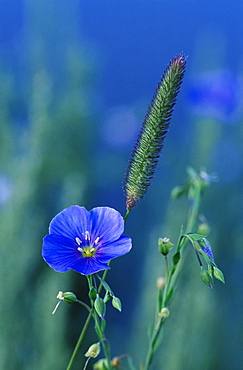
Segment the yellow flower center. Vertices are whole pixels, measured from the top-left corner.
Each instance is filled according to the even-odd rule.
[[[81,239],[77,237],[75,238],[76,242],[79,246],[77,249],[78,249],[78,251],[82,253],[82,257],[94,257],[96,252],[97,248],[93,247],[92,243],[90,241],[90,236],[88,231],[87,230],[84,234],[84,236],[83,243]],[[100,238],[98,236],[94,242],[95,245],[99,244],[98,243]],[[86,244],[86,246],[84,245],[83,247],[80,245],[85,244]]]
[[[78,249],[82,254],[83,257],[94,257],[96,252],[96,248],[95,248],[92,246],[88,246],[83,248],[79,247],[78,248]]]

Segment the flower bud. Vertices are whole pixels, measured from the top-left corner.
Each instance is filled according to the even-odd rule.
[[[119,298],[114,296],[112,298],[112,303],[113,307],[117,309],[117,310],[121,312],[122,310],[122,304]]]
[[[213,280],[208,271],[202,268],[201,271],[201,278],[203,282],[211,288],[213,288]]]
[[[165,319],[166,319],[168,318],[170,314],[170,310],[166,307],[162,308],[163,309],[159,312],[159,316]]]
[[[199,224],[197,231],[197,234],[204,235],[204,236],[208,235],[208,234],[210,230],[209,226],[206,222],[202,222],[204,223]]]
[[[158,243],[159,252],[165,256],[169,253],[169,251],[173,246],[173,244],[171,243],[169,238],[165,237],[163,238],[159,238]]]
[[[101,359],[97,362],[94,364],[93,368],[96,370],[103,370],[108,368],[108,364],[106,359],[102,358],[104,359]]]
[[[120,358],[118,357],[114,357],[111,361],[111,363],[112,367],[117,368],[120,366],[121,366],[122,362]]]
[[[106,306],[103,299],[102,299],[98,294],[94,302],[94,306],[97,313],[103,320],[105,315],[106,310]]]
[[[64,292],[63,294],[63,298],[64,302],[69,303],[73,303],[77,302],[77,298],[75,294],[71,292]]]
[[[96,343],[90,346],[88,350],[85,354],[85,357],[90,357],[95,358],[99,355],[100,351],[100,343],[98,343],[100,342]]]
[[[106,303],[110,301],[112,297],[113,296],[109,293],[111,292],[106,291],[105,295],[103,299],[104,303]]]
[[[213,267],[213,276],[220,281],[224,283],[225,283],[224,275],[223,274],[221,270],[216,267]]]
[[[156,283],[158,289],[162,290],[165,286],[165,284],[166,282],[164,277],[158,277]]]
[[[90,300],[95,301],[96,297],[96,291],[94,287],[93,286],[90,288],[89,295]]]
[[[62,291],[59,291],[57,297],[55,297],[59,299],[59,300],[57,304],[52,312],[52,314],[56,314],[55,313],[61,302],[63,302],[63,301],[67,303],[73,303],[77,301],[77,297],[71,292],[67,292],[63,293]]]

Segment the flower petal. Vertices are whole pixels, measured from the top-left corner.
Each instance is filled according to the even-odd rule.
[[[118,240],[115,241],[110,244],[103,245],[97,249],[96,256],[99,260],[100,261],[104,262],[108,262],[112,259],[118,257],[119,257],[129,252],[132,247],[132,242],[130,237],[125,236],[121,236]]]
[[[74,239],[81,236],[85,231],[89,231],[90,220],[90,216],[88,211],[84,207],[76,206],[71,206],[65,209],[56,215],[51,222],[49,230],[50,234],[60,235]]]
[[[91,236],[91,241],[93,242],[99,237],[100,244],[111,242],[117,240],[122,234],[124,230],[124,221],[120,213],[112,208],[108,207],[95,207],[90,212],[90,217],[92,224],[90,232]]]
[[[204,237],[201,241],[205,244],[203,246],[201,242],[200,246],[201,250],[205,252],[208,257],[213,261],[214,261],[214,257],[209,241],[205,238]]]
[[[65,272],[72,269],[84,275],[88,275],[110,268],[107,264],[111,259],[124,255],[131,249],[131,238],[122,235],[124,228],[124,221],[120,213],[113,209],[108,207],[99,207],[92,209],[89,213],[84,207],[74,206],[65,209],[54,217],[50,224],[49,233],[43,240],[42,255],[45,261],[56,271],[61,272]],[[83,257],[83,251],[79,248],[89,248],[93,246],[96,250],[94,257]]]
[[[65,272],[71,269],[76,260],[80,255],[80,253],[77,249],[77,247],[72,239],[59,235],[48,234],[50,235],[45,236],[43,240],[42,253],[43,258],[49,265],[51,267],[56,271],[61,272]]]
[[[102,262],[94,257],[88,257],[84,258],[80,258],[80,259],[76,261],[74,265],[72,265],[72,269],[79,273],[86,275],[90,275],[99,271],[105,270],[111,268],[104,262]]]

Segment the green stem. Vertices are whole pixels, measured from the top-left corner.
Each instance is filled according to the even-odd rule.
[[[94,310],[93,306],[90,310],[90,312],[86,320],[75,347],[66,370],[70,370],[71,369],[75,358],[82,342],[86,332],[89,324],[91,320]]]
[[[180,271],[185,260],[184,255],[179,261],[174,268],[169,269],[167,256],[165,256],[166,272],[166,282],[163,295],[162,308],[164,308],[168,302],[168,295],[170,291],[174,286],[177,280]],[[156,346],[159,334],[163,325],[166,320],[166,318],[159,317],[159,321],[155,324],[152,336],[150,340],[149,347],[143,370],[148,370],[151,364],[156,350]],[[199,207],[201,199],[201,193],[199,188],[194,198],[189,207],[186,231],[187,232],[193,231],[196,221],[198,215]],[[188,238],[184,238],[180,247],[180,252],[182,255],[185,250],[186,245],[188,241]]]
[[[160,317],[159,319],[159,323],[157,323],[154,329],[151,340],[150,341],[149,349],[147,355],[143,370],[148,370],[152,362],[155,351],[156,343],[161,330],[162,326],[165,321],[165,319]]]
[[[81,301],[77,299],[77,301],[75,301],[84,307],[85,307],[90,313],[91,309],[88,305]]]
[[[91,308],[84,303],[78,300],[77,301],[78,303],[83,305],[83,306],[89,310],[89,314],[86,320],[75,347],[69,362],[67,367],[66,370],[70,370],[72,368],[74,361],[85,335],[92,317],[94,312],[94,307]],[[92,277],[91,276],[87,276],[87,278],[89,286],[90,288],[90,281],[92,281]]]
[[[102,276],[102,280],[105,280],[108,272],[110,270],[106,269],[108,270],[105,270]],[[99,295],[101,291],[103,286],[102,285],[101,281],[98,288],[98,293]],[[110,262],[109,261],[108,266],[110,266]]]
[[[130,209],[128,210],[127,211],[124,217],[124,222],[126,222],[131,210]]]
[[[109,342],[107,346],[107,343],[105,342],[108,342],[105,337],[105,333],[104,330],[105,326],[102,325],[102,322],[100,326],[100,320],[96,312],[94,310],[94,315],[93,315],[95,322],[95,330],[98,337],[102,345],[104,351],[108,366],[108,370],[112,369],[111,368],[110,361],[110,353]],[[92,276],[91,275],[87,276],[90,290],[93,286]],[[100,282],[97,293],[99,294],[102,288],[102,284]],[[105,279],[107,274],[108,270],[105,270],[103,274],[102,278]]]

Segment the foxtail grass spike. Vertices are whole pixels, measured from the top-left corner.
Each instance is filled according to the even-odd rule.
[[[149,187],[159,160],[160,153],[163,147],[164,140],[169,128],[174,106],[176,102],[176,98],[182,82],[186,66],[186,57],[182,54],[180,54],[172,60],[167,67],[160,81],[150,104],[137,140],[134,147],[125,177],[125,183],[124,187],[126,199],[126,207],[127,211],[131,210],[144,195]]]

